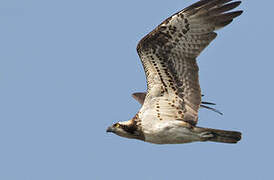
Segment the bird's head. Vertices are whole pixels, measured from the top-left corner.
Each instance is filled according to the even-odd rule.
[[[139,129],[137,125],[133,120],[128,120],[130,121],[118,122],[112,125],[107,128],[106,132],[110,132],[114,133],[119,136],[128,138],[141,139],[143,140],[143,138],[142,134]]]

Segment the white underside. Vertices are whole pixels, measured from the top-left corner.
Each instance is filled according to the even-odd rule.
[[[187,143],[195,141],[200,141],[200,137],[197,133],[193,133],[190,129],[182,126],[182,122],[174,120],[172,121],[163,121],[158,123],[152,127],[143,129],[146,143],[147,142],[158,144],[176,144]]]
[[[201,141],[201,136],[193,131],[187,127],[186,123],[181,120],[176,120],[176,116],[174,116],[175,113],[173,108],[169,110],[166,106],[168,105],[162,104],[158,97],[154,99],[150,100],[150,103],[145,103],[142,107],[138,115],[141,120],[141,124],[142,130],[144,134],[145,140],[147,142],[158,144],[176,144],[187,143],[195,141]],[[160,107],[166,107],[163,111],[157,112],[153,106],[157,106],[157,101]],[[161,118],[157,117],[160,113]]]

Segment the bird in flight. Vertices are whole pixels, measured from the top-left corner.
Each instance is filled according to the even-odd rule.
[[[142,106],[138,113],[131,119],[127,121],[118,122],[107,128],[107,132],[111,132],[123,137],[142,140],[146,142],[157,144],[178,144],[199,141],[209,141],[227,143],[237,143],[241,138],[241,133],[236,131],[231,131],[206,128],[196,126],[198,119],[198,111],[200,107],[205,107],[216,110],[205,105],[210,103],[201,101],[202,94],[199,83],[198,68],[196,57],[215,39],[217,35],[215,31],[231,23],[233,19],[242,14],[241,10],[230,11],[240,5],[241,1],[225,0],[201,0],[173,15],[164,21],[157,27],[140,41],[137,46],[137,51],[145,71],[147,83],[147,93],[134,93],[133,96]]]

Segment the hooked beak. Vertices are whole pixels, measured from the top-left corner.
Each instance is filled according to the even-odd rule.
[[[114,128],[111,126],[107,128],[106,132],[114,132]]]

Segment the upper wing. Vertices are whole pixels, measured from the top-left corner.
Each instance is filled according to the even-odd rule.
[[[196,58],[201,52],[217,35],[214,31],[227,25],[236,17],[240,15],[242,11],[227,12],[238,6],[241,2],[239,1],[228,3],[233,0],[200,0],[200,1],[186,8],[167,19],[151,32],[142,39],[137,46],[137,50],[142,62],[146,75],[148,92],[146,96],[144,104],[154,108],[160,119],[162,118],[159,114],[166,111],[170,112],[170,115],[175,112],[182,112],[176,117],[185,121],[189,121],[193,124],[197,124],[198,112],[201,102],[201,93],[198,75],[198,67],[196,62]],[[156,108],[162,105],[162,109]]]

